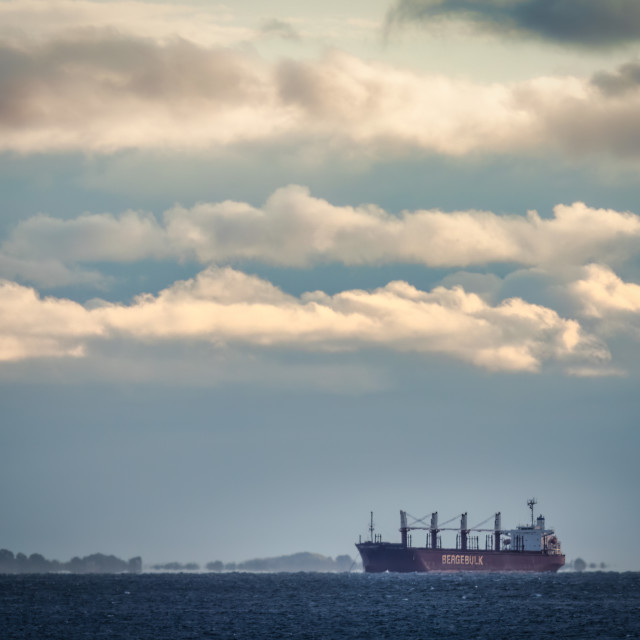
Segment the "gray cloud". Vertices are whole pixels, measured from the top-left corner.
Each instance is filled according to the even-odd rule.
[[[595,74],[591,79],[592,83],[605,94],[609,96],[619,96],[640,88],[640,62],[630,62],[619,67],[617,71],[613,72],[600,72]]]
[[[78,38],[55,41],[27,49],[8,45],[0,46],[0,128],[6,131],[5,139],[20,135],[20,131],[39,131],[49,140],[75,137],[74,146],[83,140],[90,146],[102,137],[107,145],[123,146],[123,131],[110,144],[111,130],[128,122],[129,140],[144,130],[144,122],[154,130],[158,128],[157,115],[148,110],[148,105],[160,105],[177,122],[183,120],[186,108],[192,113],[205,103],[210,112],[235,106],[261,103],[260,62],[229,49],[203,49],[179,38],[159,47],[153,42],[106,32],[87,32]],[[140,112],[147,105],[146,116]]]
[[[584,154],[604,152],[616,157],[637,158],[640,153],[640,96],[634,95],[632,99],[615,101],[612,97],[608,97],[606,103],[597,105],[601,108],[594,108],[585,101],[573,100],[566,100],[562,108],[548,111],[544,119],[547,137],[554,140],[570,153],[577,157]],[[599,104],[594,100],[594,105]]]
[[[8,45],[0,46],[0,76],[3,80],[3,105],[12,105],[19,114],[21,102],[30,97],[32,91],[71,89],[76,93],[80,89],[78,79],[83,78],[90,88],[104,94],[134,95],[147,99],[177,101],[196,97],[234,102],[250,99],[258,82],[257,63],[247,55],[237,53],[230,49],[206,49],[177,38],[162,47],[149,40],[120,36],[111,32],[86,31],[82,36],[71,39],[54,41],[28,50]],[[11,87],[17,91],[12,95]]]
[[[279,19],[270,19],[272,20],[265,21],[261,28],[261,33],[267,36],[279,37],[288,40],[300,40],[300,34],[290,23]]]
[[[387,23],[389,27],[395,24],[414,21],[435,21],[450,18],[460,18],[474,24],[483,31],[521,36],[526,35],[568,45],[607,47],[621,45],[640,39],[640,4],[635,0],[418,0],[398,0],[387,16]]]

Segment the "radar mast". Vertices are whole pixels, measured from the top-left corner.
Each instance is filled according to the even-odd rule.
[[[537,499],[533,498],[529,500],[528,499],[527,504],[531,511],[531,524],[532,530],[534,527],[534,507],[537,503]]]

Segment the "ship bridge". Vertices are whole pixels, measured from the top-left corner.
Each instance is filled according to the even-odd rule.
[[[543,515],[539,515],[534,525],[533,507],[536,503],[536,500],[531,500],[527,502],[531,510],[531,525],[519,525],[514,529],[506,531],[510,538],[505,543],[513,551],[543,551],[553,554],[561,554],[560,543],[555,536],[554,529],[545,529],[545,519]]]

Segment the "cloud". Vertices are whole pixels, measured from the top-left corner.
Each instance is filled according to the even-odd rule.
[[[103,33],[89,37],[50,42],[41,46],[24,48],[5,46],[0,49],[0,128],[2,135],[1,149],[25,152],[72,150],[111,152],[121,148],[201,148],[233,144],[245,141],[284,140],[291,136],[327,138],[328,144],[350,142],[367,145],[384,142],[433,147],[448,153],[464,152],[478,144],[461,132],[462,118],[466,129],[476,129],[472,137],[490,134],[498,141],[504,136],[499,129],[520,118],[502,103],[505,90],[468,86],[477,106],[453,105],[465,83],[457,88],[444,78],[425,79],[381,65],[371,65],[339,53],[316,63],[286,62],[269,66],[254,56],[226,49],[205,49],[179,39],[161,45],[151,41]]]
[[[34,283],[46,287],[56,287],[79,284],[86,284],[103,290],[113,283],[111,279],[97,271],[76,266],[69,266],[63,263],[66,258],[64,256],[56,259],[44,259],[36,257],[25,259],[11,257],[0,252],[0,273],[2,278]]]
[[[79,357],[85,354],[85,340],[89,337],[101,334],[103,329],[82,306],[69,300],[48,298],[41,299],[35,291],[8,281],[0,283],[0,307],[3,312],[0,316],[0,361],[10,361],[36,357]]]
[[[568,375],[580,378],[591,378],[614,377],[624,377],[628,374],[623,370],[618,368],[606,367],[575,367],[567,370]]]
[[[627,93],[637,91],[640,87],[640,62],[630,62],[620,66],[615,72],[608,72],[604,71],[594,74],[591,80],[592,84],[598,88],[605,94],[611,96],[621,96]]]
[[[111,32],[96,31],[35,44],[25,41],[18,44],[0,43],[0,150],[27,153],[71,151],[111,153],[121,149],[162,149],[185,150],[220,148],[251,143],[285,145],[312,155],[339,149],[356,157],[376,158],[418,150],[456,156],[478,153],[535,153],[541,150],[558,150],[569,154],[605,152],[624,157],[640,154],[640,92],[630,92],[622,98],[602,91],[592,80],[573,77],[539,78],[515,84],[483,84],[438,75],[417,73],[333,51],[319,60],[267,63],[254,54],[226,48],[205,48],[179,38],[160,42]]]
[[[261,32],[266,36],[277,37],[287,40],[300,40],[300,34],[290,23],[279,19],[272,19],[264,22],[261,28]]]
[[[289,296],[265,280],[229,269],[207,269],[192,280],[178,282],[156,295],[141,295],[130,305],[104,303],[87,307],[65,299],[40,298],[34,290],[5,280],[0,287],[0,305],[5,312],[0,318],[0,361],[18,361],[29,358],[91,355],[91,342],[128,340],[149,345],[171,343],[203,343],[248,346],[259,349],[282,349],[326,352],[384,348],[399,352],[446,355],[494,371],[538,371],[545,361],[596,363],[609,357],[608,352],[594,337],[584,333],[577,321],[560,317],[555,311],[514,298],[491,307],[475,294],[468,294],[460,287],[449,289],[440,286],[427,293],[398,280],[374,291],[350,290],[331,296],[317,290],[299,297]]]
[[[421,210],[393,215],[373,205],[337,206],[311,195],[306,188],[293,185],[275,191],[260,209],[243,202],[200,203],[191,208],[177,206],[165,212],[160,223],[151,213],[127,211],[117,216],[109,214],[86,214],[67,221],[40,214],[18,224],[0,247],[0,275],[52,286],[57,276],[64,285],[74,276],[88,282],[96,276],[81,269],[78,265],[105,262],[131,262],[149,259],[191,261],[203,264],[226,264],[247,261],[290,267],[306,267],[320,263],[341,263],[347,265],[414,264],[442,268],[482,266],[495,263],[543,266],[551,271],[598,261],[615,266],[640,252],[640,217],[633,213],[591,208],[582,203],[555,206],[552,217],[543,218],[533,211],[524,216],[500,215],[486,211],[461,211]]]
[[[290,186],[276,191],[260,210],[241,203],[201,204],[189,209],[177,207],[165,213],[164,218],[167,233],[174,248],[180,247],[186,255],[193,255],[202,263],[248,259],[289,266],[306,266],[319,262],[339,262],[349,265],[370,265],[386,263],[411,263],[434,267],[459,267],[497,263],[515,263],[527,265],[583,264],[597,256],[603,261],[617,262],[640,251],[640,217],[634,214],[591,208],[582,203],[555,206],[554,217],[543,219],[534,211],[525,216],[501,216],[485,211],[460,211],[420,210],[395,216],[373,205],[357,207],[336,206],[324,200],[312,197],[305,187]]]
[[[574,283],[571,288],[573,292],[582,303],[586,314],[598,318],[612,317],[623,318],[628,322],[633,321],[635,315],[635,323],[640,325],[640,285],[632,283],[626,283],[607,266],[600,264],[591,264],[584,268],[584,278]]]
[[[163,147],[190,147],[241,140],[246,137],[258,139],[272,133],[282,115],[267,106],[274,101],[268,96],[272,90],[265,81],[262,66],[257,59],[225,49],[205,50],[179,39],[163,46],[146,41],[114,35],[93,35],[85,38],[46,44],[29,51],[6,48],[0,49],[0,68],[2,72],[0,108],[0,127],[3,131],[4,150],[35,151],[78,149],[109,152],[121,148]],[[200,144],[196,139],[199,129],[201,137]]]
[[[405,0],[397,0],[395,5],[388,11],[387,20],[388,28],[395,24],[414,21],[425,23],[457,18],[475,26],[478,30],[513,37],[534,37],[565,45],[575,45],[583,47],[612,47],[638,41],[640,37],[640,5],[634,0]]]
[[[127,262],[149,258],[163,258],[169,253],[164,232],[160,229],[154,216],[143,212],[126,211],[117,217],[110,214],[85,214],[73,219],[64,220],[41,214],[20,222],[12,234],[10,242],[12,255],[21,255],[37,254],[39,259],[63,259],[66,255],[70,262],[104,261]]]

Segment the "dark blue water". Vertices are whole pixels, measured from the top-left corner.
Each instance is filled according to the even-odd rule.
[[[0,576],[0,639],[164,639],[235,638],[252,640],[264,638],[337,639],[498,639],[544,638],[577,639],[640,638],[640,573],[562,573],[554,575],[512,574],[472,575],[466,574],[432,575],[299,574],[103,575],[93,576],[59,575]]]

